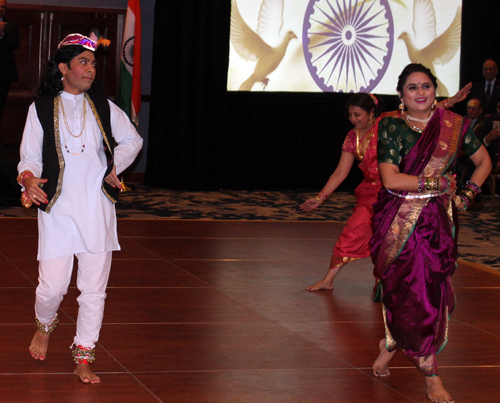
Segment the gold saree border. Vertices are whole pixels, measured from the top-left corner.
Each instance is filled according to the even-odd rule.
[[[380,272],[381,274],[396,260],[410,236],[414,228],[422,210],[428,202],[428,198],[416,198],[414,199],[406,199],[400,207],[394,218],[388,231],[380,247],[380,251],[385,251],[385,253],[378,253],[376,266],[383,268]]]
[[[398,257],[414,228],[422,210],[425,206],[430,198],[423,198],[405,199],[395,216],[387,233],[380,247],[381,252],[377,258],[377,262],[376,266],[381,268],[380,273],[383,273]],[[457,154],[459,145],[459,140],[463,125],[464,119],[460,116],[449,111],[444,111],[440,127],[440,134],[437,146],[433,152],[429,162],[423,171],[422,176],[427,177],[431,177],[442,176],[446,171]],[[455,235],[455,227],[453,222],[451,198],[447,195],[443,195],[446,209],[449,223],[453,236]],[[409,196],[420,194],[417,192],[408,192]]]
[[[361,141],[360,142],[358,137],[357,139],[357,143],[356,154],[358,158],[359,162],[363,160],[365,156],[367,151],[375,132],[375,128],[373,126],[363,137]],[[356,136],[357,138],[357,134],[356,132]]]

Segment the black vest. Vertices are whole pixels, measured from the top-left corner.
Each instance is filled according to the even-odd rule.
[[[48,180],[43,186],[48,199],[48,204],[40,203],[39,208],[45,212],[49,213],[52,206],[57,200],[62,189],[63,176],[61,172],[65,165],[63,153],[60,146],[60,142],[56,144],[54,125],[54,104],[55,98],[51,97],[35,98],[35,105],[39,121],[43,129],[43,138],[42,155],[43,169],[41,177]],[[108,140],[109,146],[105,143],[102,145],[105,147],[108,161],[108,167],[104,176],[105,177],[112,171],[114,163],[113,158],[114,140],[112,136],[110,117],[110,110],[107,98],[100,96],[93,96],[89,94],[89,96],[94,105],[101,122],[104,133]],[[102,189],[111,202],[115,203],[118,196],[118,191],[103,180]]]

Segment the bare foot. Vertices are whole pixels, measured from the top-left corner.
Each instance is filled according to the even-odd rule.
[[[40,360],[44,360],[47,352],[50,335],[49,334],[45,334],[38,330],[36,331],[30,345],[29,349],[31,354],[33,358]]]
[[[333,290],[333,281],[327,282],[329,281],[322,280],[312,285],[305,288],[306,290],[312,292],[312,291],[327,290]]]
[[[441,380],[439,376],[433,377],[426,377],[426,383],[427,389],[426,393],[429,400],[433,402],[446,403],[453,403],[454,401],[450,395],[445,389]]]
[[[375,376],[379,376],[384,377],[390,375],[390,370],[389,372],[388,366],[390,362],[394,356],[397,350],[389,352],[386,347],[386,340],[384,337],[379,343],[379,349],[380,351],[379,355],[373,364],[373,372]]]
[[[333,283],[335,278],[342,268],[342,266],[338,266],[340,267],[330,268],[328,271],[325,277],[320,281],[312,285],[305,288],[308,292],[323,290],[333,290]]]
[[[100,382],[100,378],[96,375],[94,373],[90,368],[91,367],[87,364],[77,363],[75,368],[74,371],[75,375],[79,376],[81,381],[86,384],[90,383],[93,384],[98,383]]]

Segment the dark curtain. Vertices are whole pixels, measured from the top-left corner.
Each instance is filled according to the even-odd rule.
[[[156,1],[155,16],[155,29],[148,158],[145,181],[147,185],[186,190],[233,189],[314,189],[321,188],[335,168],[340,156],[342,143],[351,126],[345,115],[346,94],[334,94],[226,92],[229,46],[230,0]],[[483,0],[480,6],[471,0],[464,0],[461,69],[462,84],[480,79],[482,62],[485,57],[499,57],[497,14],[493,12],[499,0]],[[362,178],[360,170],[355,167],[343,185],[343,189],[354,188]],[[384,97],[387,110],[395,109],[399,103],[396,97]]]
[[[209,189],[217,186],[219,174],[223,168],[220,149],[222,133],[226,133],[227,97],[224,83],[227,77],[229,43],[230,1],[178,0],[175,1],[157,1],[155,5],[155,27],[153,49],[153,59],[148,157],[146,169],[145,181],[147,185],[179,189]]]

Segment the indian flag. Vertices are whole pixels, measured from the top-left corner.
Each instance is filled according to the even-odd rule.
[[[140,0],[129,0],[126,17],[121,56],[120,77],[120,87],[118,103],[121,108],[126,112],[134,124],[138,124],[138,115],[141,105],[141,85],[140,81],[141,67],[141,29]]]

